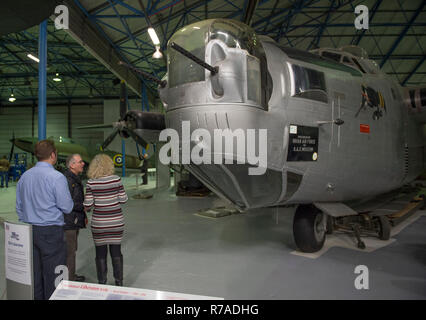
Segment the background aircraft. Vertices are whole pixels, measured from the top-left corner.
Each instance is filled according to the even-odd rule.
[[[75,143],[73,140],[62,137],[49,137],[48,139],[54,140],[58,153],[58,161],[64,162],[69,155],[76,153],[80,154],[83,160],[88,164],[95,155],[99,153],[104,153],[109,155],[113,160],[116,167],[121,167],[123,163],[122,153],[120,153],[108,150],[100,151],[102,150],[90,150],[83,146]],[[20,137],[11,139],[13,145],[24,151],[34,154],[34,147],[38,140],[38,138],[26,137]],[[141,160],[137,157],[125,154],[126,168],[140,169],[141,164]],[[10,153],[13,154],[13,146]]]
[[[189,25],[175,33],[168,42],[168,72],[163,81],[157,80],[160,96],[166,109],[165,127],[175,129],[182,138],[181,121],[190,121],[191,133],[198,128],[206,129],[213,138],[213,129],[267,129],[267,166],[265,175],[247,175],[249,164],[245,153],[240,155],[234,145],[233,154],[225,153],[218,154],[225,159],[234,160],[233,164],[191,164],[184,166],[216,194],[228,200],[241,210],[253,208],[294,204],[298,205],[294,219],[293,231],[296,243],[303,252],[314,252],[320,250],[325,240],[328,217],[358,216],[354,201],[360,202],[397,189],[416,178],[426,167],[426,132],[425,128],[426,90],[407,91],[382,72],[376,63],[369,59],[365,51],[357,47],[323,50],[312,53],[281,46],[268,37],[256,35],[251,28],[237,21],[222,19],[212,19]],[[389,238],[389,222],[385,216],[372,216],[368,225],[383,239]],[[216,150],[202,149],[214,158]],[[235,164],[236,158],[245,159],[245,164]],[[143,129],[143,121],[139,121],[138,129]],[[191,149],[199,142],[191,141]],[[257,155],[260,145],[255,145]]]

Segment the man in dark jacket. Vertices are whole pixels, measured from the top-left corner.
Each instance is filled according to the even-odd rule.
[[[76,267],[76,262],[77,240],[80,228],[85,228],[86,224],[86,215],[83,204],[84,198],[84,189],[79,176],[82,172],[85,164],[80,155],[78,154],[72,154],[67,158],[66,163],[67,169],[64,174],[67,179],[70,192],[74,205],[72,212],[64,216],[65,225],[64,225],[67,247],[67,264],[69,275],[69,281],[85,281],[85,277],[76,275],[75,273]]]

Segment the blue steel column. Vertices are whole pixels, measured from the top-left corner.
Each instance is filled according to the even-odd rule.
[[[141,98],[143,102],[143,111],[149,111],[149,104],[147,94],[146,87],[144,83],[142,83],[142,96]]]
[[[145,83],[142,82],[142,91],[141,95],[142,107],[142,111],[149,111],[149,107],[147,95]],[[146,152],[146,150],[143,146],[142,148],[142,154],[143,156]]]
[[[122,177],[125,177],[126,175],[126,170],[125,163],[126,165],[125,148],[125,139],[122,139],[122,173]],[[126,85],[124,81],[122,81],[120,86],[124,86],[125,90],[125,105],[127,109],[128,107],[128,93]]]
[[[38,141],[46,139],[46,86],[47,52],[47,19],[40,24],[39,29],[39,50],[38,54],[39,62],[39,81],[38,104]]]

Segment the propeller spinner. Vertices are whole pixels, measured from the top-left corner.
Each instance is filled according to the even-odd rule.
[[[103,151],[113,140],[118,134],[124,138],[131,138],[140,145],[146,149],[148,146],[148,141],[155,141],[159,132],[165,128],[165,124],[164,115],[160,113],[148,112],[143,112],[139,110],[133,110],[127,111],[126,87],[124,81],[121,82],[120,99],[120,119],[112,124],[113,130],[110,135],[106,138],[101,147]]]

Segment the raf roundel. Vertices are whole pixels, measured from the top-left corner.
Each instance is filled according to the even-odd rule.
[[[123,160],[122,155],[120,154],[116,154],[115,156],[114,154],[113,160],[114,164],[119,167],[122,166]]]

